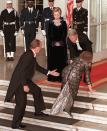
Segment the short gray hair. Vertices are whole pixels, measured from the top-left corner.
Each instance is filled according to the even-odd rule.
[[[78,32],[74,29],[69,29],[68,32],[67,36],[69,37],[70,36],[78,34],[76,33]]]

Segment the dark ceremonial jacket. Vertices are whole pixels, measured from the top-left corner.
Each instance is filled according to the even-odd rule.
[[[3,30],[5,32],[3,33],[10,32],[14,34],[16,32],[14,31],[19,31],[19,17],[15,9],[13,9],[9,14],[8,11],[9,10],[5,9],[1,12],[0,23],[0,30]],[[16,24],[11,24],[14,23]]]
[[[20,19],[21,29],[24,29],[25,33],[32,33],[30,32],[35,33],[36,33],[36,28],[38,28],[38,23],[39,17],[38,19],[39,15],[39,10],[34,8],[33,6],[33,10],[32,13],[30,13],[28,8],[24,8],[21,12]]]
[[[88,10],[82,7],[78,10],[79,9],[75,8],[73,10],[73,28],[80,32],[84,32],[83,31],[87,32],[88,26]]]
[[[52,21],[53,20],[53,16],[52,11],[50,8],[51,7],[48,7],[44,8],[42,15],[42,21],[41,26],[41,30],[45,30],[46,31],[46,35],[47,34],[49,22],[51,20]]]

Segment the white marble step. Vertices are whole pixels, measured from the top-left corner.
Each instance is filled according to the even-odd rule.
[[[106,127],[107,121],[107,104],[106,106],[107,93],[103,93],[95,92],[91,94],[89,92],[85,91],[79,91],[78,96],[86,97],[91,98],[99,98],[89,102],[79,101],[75,101],[74,107],[78,109],[74,110],[72,114],[73,118],[72,120],[74,119],[78,120],[78,122],[72,125],[68,125],[64,124],[63,123],[64,127],[63,129],[62,124],[60,123],[50,122],[49,120],[50,123],[47,124],[49,124],[51,128],[63,130],[61,128],[66,131],[78,131],[107,131],[107,125]],[[4,103],[3,100],[4,96],[5,98],[7,87],[9,85],[4,85],[4,88],[0,88],[0,97],[3,97],[1,98],[0,99],[0,107],[3,109],[14,109],[15,104],[11,103]],[[59,94],[60,92],[60,88],[53,87],[43,86],[40,85],[42,89],[44,92],[53,93]],[[54,97],[46,97],[46,96],[44,97],[45,103],[54,104],[52,103],[56,100],[55,99]],[[7,116],[10,115],[9,118],[10,121],[12,117],[11,114],[0,113],[0,118],[3,119],[7,119]],[[60,114],[57,116],[63,119],[66,118],[70,118],[70,116],[64,112]],[[34,112],[34,107],[32,106],[28,106],[27,104],[26,112]],[[45,126],[44,121],[39,120],[39,121],[37,124],[37,125],[46,127]],[[28,100],[33,101],[33,99],[31,95],[28,95]],[[50,109],[46,109],[46,113],[50,114]],[[30,124],[33,124],[32,121]],[[28,118],[27,118],[29,124],[29,122]],[[57,124],[58,128],[56,126]],[[78,108],[76,107],[80,107]],[[93,108],[94,106],[94,110]],[[47,122],[46,120],[45,122]],[[79,111],[80,110],[82,111]],[[97,111],[98,110],[100,111]],[[105,112],[102,112],[103,111]],[[26,117],[25,118],[26,120]],[[33,119],[32,120],[33,122]],[[38,122],[38,119],[37,120]],[[51,123],[51,125],[50,124]]]
[[[4,126],[0,126],[0,131],[13,131],[13,129],[9,127]],[[19,129],[15,129],[15,131],[25,131],[20,129]]]
[[[91,93],[87,91],[83,91],[79,90],[78,92],[78,96],[91,97],[92,98],[105,99],[107,100],[107,93],[95,92]],[[52,87],[41,85],[39,85],[42,89],[44,91],[58,93],[60,93],[60,88],[56,87]],[[6,90],[7,89],[10,81],[2,80],[0,80],[0,86],[5,86]]]
[[[75,123],[72,125],[65,124],[49,121],[37,119],[35,117],[35,119],[27,117],[24,117],[23,120],[24,123],[34,125],[45,127],[52,128],[52,129],[56,129],[56,130],[57,131],[58,128],[59,129],[65,131],[102,131],[106,130],[105,131],[107,130],[107,126],[105,125],[97,124],[89,122],[88,123],[84,121],[80,121]],[[0,119],[7,120],[11,121],[12,120],[12,116],[11,114],[1,113],[0,114]],[[72,122],[72,119],[71,120]]]
[[[72,115],[74,119],[82,120],[90,122],[98,123],[103,124],[107,124],[107,112],[96,111],[92,110],[87,110],[82,108],[79,108],[75,109],[75,111],[73,111]],[[0,101],[0,107],[5,108],[14,109],[15,104],[13,103],[9,103],[5,102],[5,103],[2,101]],[[30,112],[34,112],[34,107],[32,106],[28,106],[27,104],[26,111]],[[62,112],[60,116],[60,113],[58,116],[65,118],[70,118],[70,116],[64,112],[63,113]],[[45,113],[50,114],[50,109],[46,109],[45,112]]]
[[[95,110],[100,111],[107,111],[107,100],[96,99],[91,101],[91,102],[78,101],[80,100],[78,99],[79,100],[74,102],[74,107],[77,107],[82,108]],[[48,97],[44,97],[45,104],[46,103],[48,103],[53,104],[56,99],[57,98]],[[1,96],[5,97],[6,95],[6,91],[2,90],[0,90],[0,96]],[[33,101],[33,99],[32,95],[28,95],[28,100]],[[86,98],[84,97],[84,99],[88,99]]]

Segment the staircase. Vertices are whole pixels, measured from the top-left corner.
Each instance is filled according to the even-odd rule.
[[[35,117],[34,114],[33,99],[31,95],[28,95],[28,101],[26,109],[26,112],[23,121],[27,126],[26,131],[107,131],[107,93],[102,93],[96,92],[92,93],[85,91],[79,91],[76,101],[75,101],[73,110],[72,114],[73,118],[72,118],[65,112],[62,113],[57,116],[53,116],[39,117],[41,116]],[[0,131],[12,131],[11,127],[11,122],[14,109],[15,103],[4,103],[4,100],[6,93],[8,87],[9,81],[0,81]],[[44,86],[39,85],[42,89],[43,94],[45,103],[46,103],[46,108],[47,108],[44,112],[49,114],[51,109],[52,105],[57,97],[60,91],[60,88]],[[20,130],[16,130],[14,131],[18,131]]]

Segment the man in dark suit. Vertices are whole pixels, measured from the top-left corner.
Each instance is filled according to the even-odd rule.
[[[76,56],[77,58],[80,54],[81,53],[84,51],[88,51],[92,53],[93,52],[92,49],[92,43],[89,39],[87,35],[83,33],[79,33],[79,35],[75,29],[70,29],[68,32],[67,45],[69,50],[70,58],[68,59],[73,60]]]
[[[81,33],[85,32],[83,33],[86,33],[88,29],[88,10],[82,7],[83,1],[85,0],[76,0],[76,3],[77,7],[73,9],[73,28],[77,30],[77,32]]]
[[[69,58],[68,59],[69,61],[67,62],[72,63],[74,59],[74,58],[79,57],[80,54],[84,51],[88,51],[92,53],[93,55],[92,46],[92,42],[91,42],[86,34],[82,33],[77,34],[77,31],[74,29],[72,29],[68,31],[67,45],[68,47],[69,57],[68,55]],[[83,80],[85,83],[86,81],[85,80],[85,76]],[[90,66],[90,73],[91,71],[91,64]]]
[[[38,27],[38,23],[39,17],[38,19],[39,15],[39,10],[37,9],[35,9],[34,4],[34,0],[27,0],[27,8],[25,8],[21,11],[20,18],[20,22],[21,26],[22,34],[26,35],[25,36],[26,49],[29,49],[30,45],[30,43],[31,43],[34,38],[35,40],[36,34],[36,30]]]
[[[19,60],[19,61],[13,73],[6,96],[5,101],[7,102],[11,102],[14,95],[15,95],[15,100],[16,104],[14,112],[12,124],[12,128],[16,129],[17,128],[23,128],[26,126],[22,124],[21,123],[21,122],[23,118],[25,111],[27,100],[27,93],[31,93],[32,94],[34,99],[35,115],[43,116],[47,115],[42,112],[44,109],[45,111],[45,106],[41,90],[36,84],[32,82],[32,78],[34,74],[35,70],[37,70],[46,75],[50,74],[56,76],[60,75],[55,70],[51,71],[48,71],[40,66],[37,62],[36,59],[36,54],[39,53],[39,52],[41,48],[41,43],[40,41],[35,39],[35,40],[32,41],[30,49],[27,52],[23,53]]]
[[[5,9],[1,12],[0,23],[0,28],[1,32],[0,33],[3,38],[4,36],[5,42],[5,47],[6,57],[6,61],[13,61],[14,59],[14,55],[16,51],[16,37],[18,33],[19,29],[19,17],[17,12],[13,7],[13,5],[12,0],[7,0],[6,3],[6,9]]]

